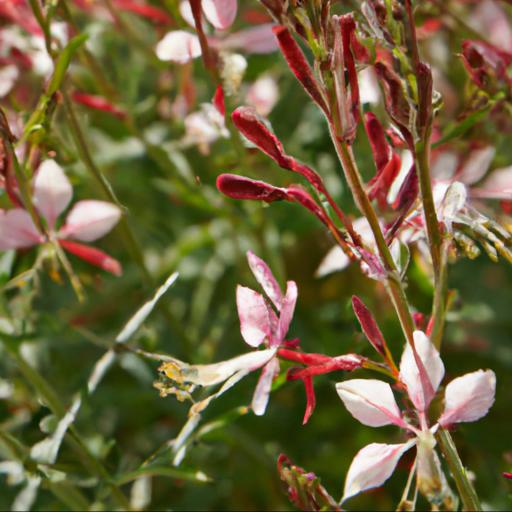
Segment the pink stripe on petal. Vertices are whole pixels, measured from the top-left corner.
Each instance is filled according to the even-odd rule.
[[[269,399],[272,383],[273,381],[279,373],[280,367],[278,358],[272,358],[263,368],[253,396],[251,407],[255,415],[262,416],[265,412]]]
[[[389,444],[373,443],[366,446],[359,451],[354,458],[347,473],[342,502],[364,491],[380,486],[392,475],[401,456],[415,444],[415,439],[403,444]]]
[[[440,384],[444,376],[444,365],[437,350],[430,341],[428,337],[421,331],[418,330],[413,333],[417,358],[410,344],[407,345],[403,353],[400,365],[400,379],[406,385],[410,399],[419,411],[426,411]],[[420,364],[424,368],[418,368]]]
[[[50,229],[53,229],[57,217],[64,211],[71,201],[73,193],[72,187],[63,170],[54,160],[44,160],[39,167],[34,182],[34,203],[40,213],[44,216]]]
[[[282,305],[283,297],[280,287],[271,270],[266,263],[252,252],[248,250],[247,255],[248,262],[254,276],[272,302],[279,311]]]
[[[268,308],[264,298],[258,293],[249,288],[238,285],[236,293],[236,299],[242,337],[243,337],[247,344],[253,347],[257,347],[267,339],[269,339],[271,334],[271,326]]]
[[[83,241],[88,242],[101,238],[111,230],[121,218],[121,211],[116,205],[107,202],[94,200],[86,200],[77,202],[68,215],[65,224],[59,233],[62,238],[72,238]]]
[[[238,0],[202,0],[202,6],[204,14],[208,21],[218,30],[225,30],[232,25],[236,17],[238,4]]]
[[[298,295],[297,284],[293,281],[287,281],[287,287],[286,294],[282,301],[282,305],[280,313],[276,336],[271,345],[280,345],[284,340],[287,334],[291,322],[293,318],[296,303]]]

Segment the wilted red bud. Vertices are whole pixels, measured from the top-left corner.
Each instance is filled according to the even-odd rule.
[[[355,34],[355,29],[356,27],[354,18],[352,14],[348,14],[339,17],[342,38],[344,63],[347,71],[350,86],[351,104],[351,111],[354,122],[354,124],[357,124],[359,120],[359,90],[357,72],[354,59],[351,48],[352,41],[356,39]]]
[[[400,211],[408,209],[416,199],[418,195],[419,189],[418,177],[416,171],[414,164],[410,170],[399,191],[395,200],[393,204],[393,208]]]
[[[218,85],[214,94],[212,102],[214,106],[217,110],[222,116],[225,116],[225,98],[223,89],[221,85]]]
[[[419,106],[417,120],[417,127],[419,132],[421,133],[428,127],[431,122],[432,116],[433,79],[431,70],[429,66],[421,62],[417,66],[416,72],[417,84],[418,88]]]
[[[462,43],[462,61],[470,77],[478,87],[494,92],[501,86],[505,85],[511,87],[511,80],[507,73],[507,69],[512,63],[512,54],[508,53],[482,41],[477,41],[467,40]]]
[[[119,262],[102,251],[98,249],[79,243],[66,240],[59,240],[59,244],[68,252],[91,264],[100,268],[117,276],[122,275],[122,268]]]
[[[325,194],[325,189],[321,177],[312,169],[293,158],[285,153],[282,144],[276,136],[271,132],[252,107],[239,107],[232,113],[232,119],[235,125],[242,134],[262,151],[271,158],[281,167],[298,173],[305,177],[316,189]]]
[[[217,179],[216,184],[218,189],[224,194],[234,199],[238,199],[261,200],[270,203],[275,201],[288,199],[286,189],[276,187],[261,181],[255,180],[242,176],[230,174],[222,174]]]
[[[93,109],[102,111],[110,113],[121,119],[125,117],[125,113],[119,108],[109,102],[104,98],[100,96],[84,93],[79,91],[75,91],[72,96],[73,100],[78,103]]]
[[[381,171],[388,162],[391,156],[391,148],[385,137],[385,132],[378,118],[371,112],[367,112],[365,115],[365,127],[372,151],[373,157],[376,165],[377,171]]]
[[[378,200],[380,208],[383,209],[387,206],[387,197],[392,184],[400,172],[401,164],[401,160],[397,153],[393,153],[392,157],[389,161],[373,179],[369,183],[370,187],[369,196],[371,200],[376,199]]]
[[[375,64],[375,68],[377,75],[383,86],[386,109],[391,118],[399,128],[409,145],[413,144],[412,138],[408,129],[411,111],[410,106],[405,93],[404,87],[400,78],[391,68],[390,66],[381,61]]]
[[[310,67],[304,55],[295,40],[286,27],[280,25],[273,28],[274,33],[277,39],[281,50],[291,70],[315,103],[323,110],[327,117],[329,117],[329,110],[323,95]]]
[[[365,358],[355,354],[348,354],[341,356],[333,357],[328,361],[321,364],[311,365],[305,368],[291,368],[287,374],[287,380],[303,380],[307,377],[311,377],[337,371],[352,371],[362,367]]]
[[[296,362],[301,363],[306,365],[317,364],[322,364],[328,362],[333,358],[322,354],[297,352],[297,351],[286,349],[279,349],[277,353],[279,357],[287,360]]]
[[[139,3],[132,0],[115,0],[116,7],[133,13],[160,24],[170,24],[172,20],[170,16],[164,11],[152,5]]]
[[[385,356],[386,352],[385,347],[386,347],[386,343],[382,334],[373,316],[361,299],[354,295],[352,298],[352,306],[355,314],[365,335],[377,352],[383,356]]]

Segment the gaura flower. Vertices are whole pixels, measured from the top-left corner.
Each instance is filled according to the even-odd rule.
[[[264,261],[249,251],[247,255],[249,265],[256,279],[275,308],[259,293],[249,288],[239,285],[237,289],[237,306],[242,336],[247,344],[255,348],[262,345],[275,351],[274,356],[264,366],[253,396],[252,409],[256,415],[263,415],[266,409],[273,380],[278,375],[280,368],[278,359],[276,355],[277,350],[284,342],[292,319],[298,294],[296,283],[288,280],[284,296],[280,287],[270,269]]]
[[[444,365],[437,350],[422,331],[414,331],[415,350],[408,344],[403,353],[400,366],[399,383],[405,388],[414,408],[417,421],[413,422],[402,414],[396,402],[390,385],[383,381],[371,379],[353,379],[338,383],[336,389],[345,406],[352,416],[365,425],[376,427],[393,424],[409,432],[415,437],[402,444],[372,443],[361,449],[355,456],[347,473],[342,502],[366,490],[380,486],[391,476],[401,456],[415,445],[417,449],[415,469],[420,490],[432,502],[444,500],[447,485],[441,471],[439,459],[434,449],[436,442],[434,436],[439,427],[447,428],[456,423],[475,421],[485,416],[494,402],[496,378],[492,370],[479,370],[454,379],[446,386],[444,398],[444,410],[436,424],[430,427],[428,423],[427,412],[444,376]]]
[[[214,399],[218,397],[251,372],[263,368],[252,399],[252,409],[256,415],[263,415],[267,406],[272,383],[280,369],[277,354],[279,347],[283,345],[294,311],[297,298],[297,287],[295,281],[288,281],[284,296],[280,287],[267,264],[249,250],[247,257],[252,272],[268,298],[249,288],[239,285],[236,292],[236,300],[242,337],[249,346],[255,349],[264,346],[263,350],[256,350],[218,363],[202,365],[192,365],[176,360],[162,363],[159,371],[166,377],[178,384],[178,388],[159,382],[155,384],[163,396],[174,393],[179,399],[190,398],[190,393],[198,386],[211,386],[223,383],[217,392],[194,405],[191,410],[192,415],[199,413]]]
[[[69,205],[73,193],[72,186],[59,165],[53,160],[45,160],[38,168],[33,187],[33,201],[38,213],[45,222],[47,229],[45,233],[35,225],[29,213],[23,207],[0,211],[0,250],[23,249],[55,240],[67,251],[90,263],[116,275],[120,275],[122,271],[119,262],[99,250],[75,241],[89,242],[99,239],[109,232],[119,221],[122,212],[117,206],[107,202],[95,200],[83,200],[76,203],[69,212],[63,225],[57,228],[57,219]]]

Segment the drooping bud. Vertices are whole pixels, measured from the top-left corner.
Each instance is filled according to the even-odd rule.
[[[59,240],[59,244],[68,252],[91,264],[117,276],[122,276],[122,268],[119,262],[102,251],[96,248],[79,243],[67,240]]]
[[[316,202],[311,196],[311,195],[299,186],[293,185],[287,189],[287,196],[292,200],[300,204],[305,207],[309,210],[324,224],[329,227],[332,223],[325,212]]]
[[[365,128],[370,144],[377,171],[380,172],[388,162],[391,156],[391,148],[386,139],[384,129],[376,116],[371,112],[367,112],[365,115]]]
[[[313,100],[323,111],[328,118],[329,116],[329,110],[323,95],[310,67],[301,49],[287,28],[280,25],[273,28],[274,33],[277,39],[281,50],[291,70],[309,95]]]
[[[312,169],[306,165],[299,162],[292,157],[286,154],[282,145],[278,138],[269,129],[253,108],[249,107],[239,107],[232,113],[232,119],[235,125],[244,136],[264,153],[274,160],[280,167],[300,174],[306,178],[315,189],[325,194],[325,187],[320,176]]]
[[[352,298],[352,307],[362,329],[367,338],[378,353],[385,357],[386,355],[386,343],[382,334],[373,316],[361,299],[354,295]]]
[[[286,189],[273,186],[262,181],[255,180],[242,176],[230,174],[222,174],[217,179],[216,186],[224,194],[234,199],[239,199],[260,200],[269,203],[276,201],[287,199],[287,193]]]
[[[75,102],[96,110],[99,110],[110,113],[114,115],[120,119],[123,119],[126,115],[124,111],[111,103],[103,97],[86,93],[76,91],[72,94],[72,98]]]

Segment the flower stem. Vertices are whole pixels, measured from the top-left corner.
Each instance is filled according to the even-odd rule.
[[[477,511],[482,510],[477,494],[467,474],[467,472],[460,458],[453,440],[449,432],[444,429],[439,429],[436,435],[441,450],[446,460],[455,481],[463,506],[463,511]]]
[[[357,206],[366,218],[371,228],[381,258],[386,271],[386,288],[390,296],[400,321],[404,333],[408,342],[414,346],[413,333],[415,328],[399,273],[383,234],[378,218],[365,190],[362,180],[350,147],[336,135],[334,128],[331,124],[330,129],[331,136],[350,188]]]

